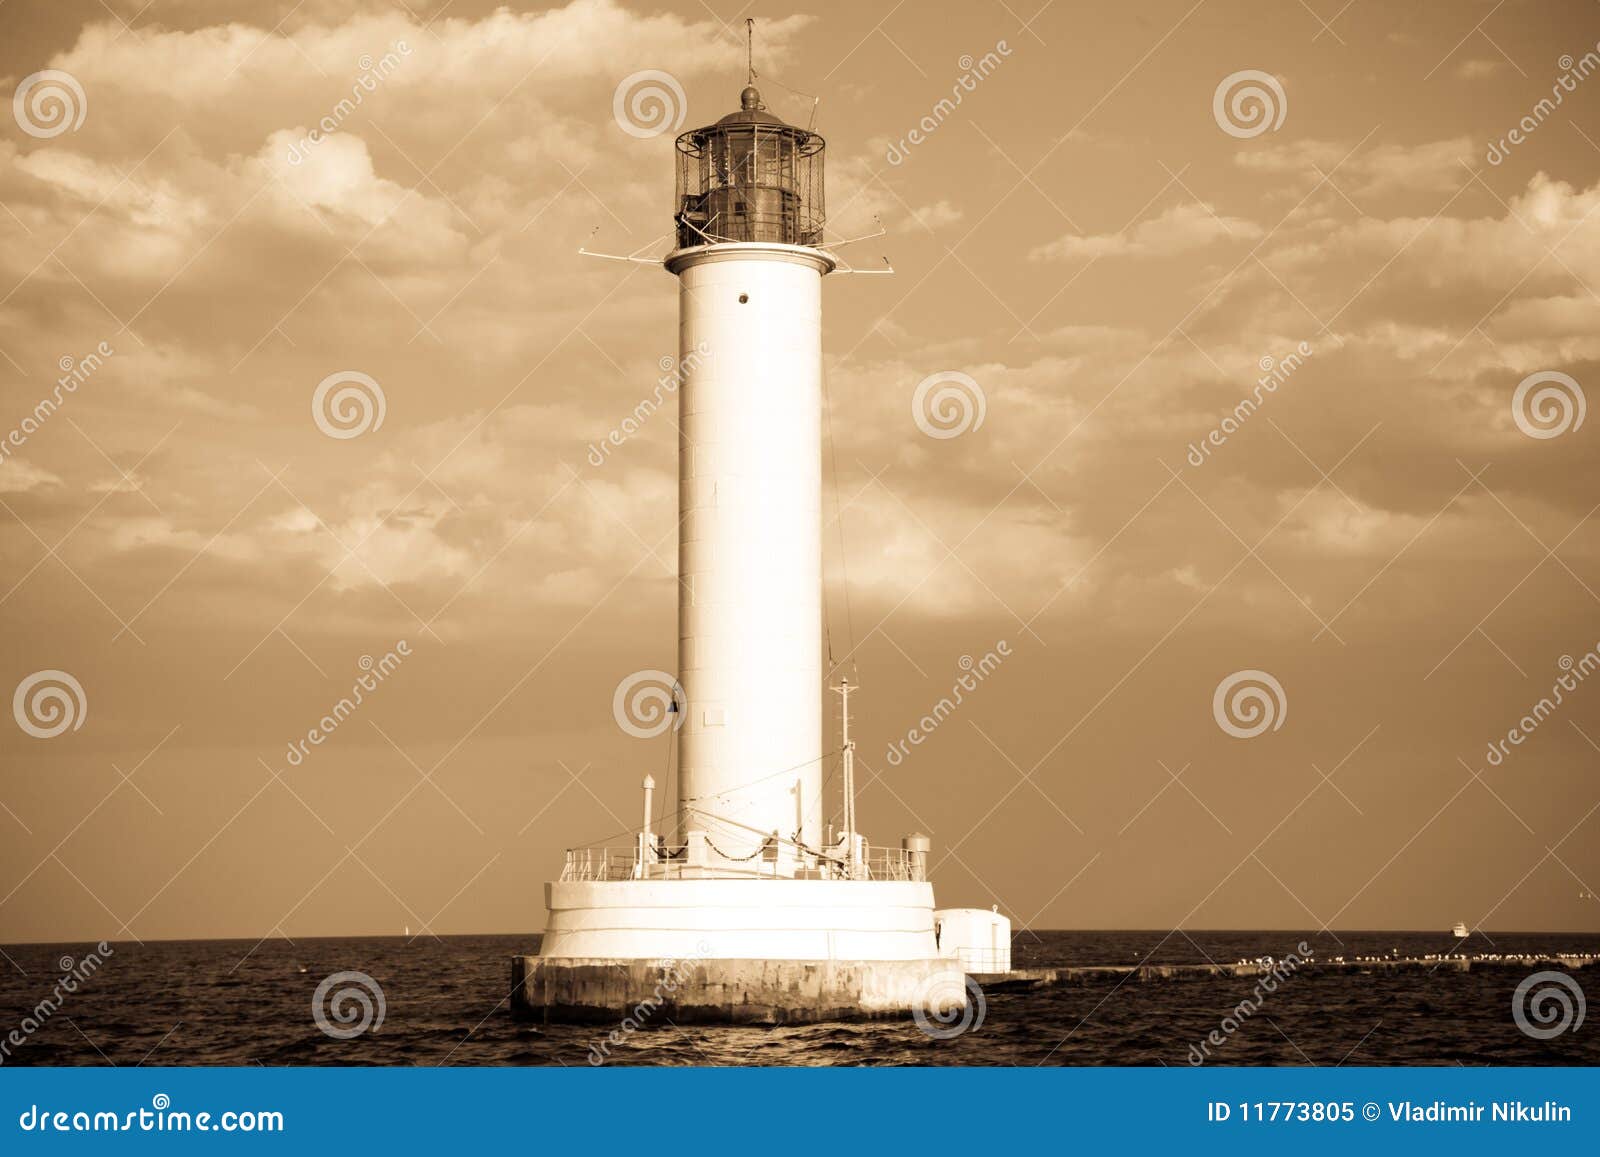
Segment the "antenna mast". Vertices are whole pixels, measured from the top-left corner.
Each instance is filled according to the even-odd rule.
[[[858,877],[858,847],[856,835],[855,799],[854,790],[854,743],[850,740],[849,719],[849,697],[854,688],[846,676],[833,690],[842,696],[842,776],[844,837],[846,844],[846,866],[847,878],[854,879]]]
[[[754,84],[755,74],[753,65],[753,28],[755,22],[753,18],[747,18],[747,57],[748,75],[747,84]]]

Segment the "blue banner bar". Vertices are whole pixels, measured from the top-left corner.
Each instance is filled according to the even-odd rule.
[[[1600,1069],[798,1069],[139,1069],[0,1069],[0,1151],[13,1155],[90,1144],[117,1151],[237,1145],[293,1152],[420,1152],[432,1146],[515,1145],[519,1152],[563,1155],[641,1146],[651,1151],[829,1151],[895,1154],[1094,1152],[1141,1154],[1178,1143],[1188,1152],[1288,1151],[1295,1154],[1371,1152],[1596,1152]]]

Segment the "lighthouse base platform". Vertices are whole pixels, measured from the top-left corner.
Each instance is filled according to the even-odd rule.
[[[608,960],[515,956],[512,960],[511,1012],[520,1018],[562,1023],[617,1023],[631,1018],[634,1022],[771,1025],[911,1017],[920,1010],[945,1022],[964,1011],[967,997],[963,970],[952,960],[878,961],[726,959]]]
[[[682,877],[666,879],[563,880],[545,885],[549,919],[539,955],[513,956],[511,1001],[514,1013],[548,1021],[611,1022],[651,1012],[677,1023],[789,1024],[960,1012],[968,1000],[962,963],[940,947],[936,934],[932,888],[926,881]]]

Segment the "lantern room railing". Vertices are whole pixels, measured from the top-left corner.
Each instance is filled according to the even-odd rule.
[[[774,121],[720,123],[686,133],[677,138],[675,235],[679,249],[724,242],[766,242],[821,247],[825,215],[823,139],[816,134]]]

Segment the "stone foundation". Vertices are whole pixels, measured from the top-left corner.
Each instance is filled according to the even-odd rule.
[[[852,961],[743,959],[615,960],[513,956],[511,1004],[514,1016],[550,1022],[619,1023],[628,1017],[647,1023],[653,1015],[677,1023],[772,1025],[908,1017],[918,1008],[934,1014],[959,1013],[966,1005],[965,975],[958,963],[950,960]]]

